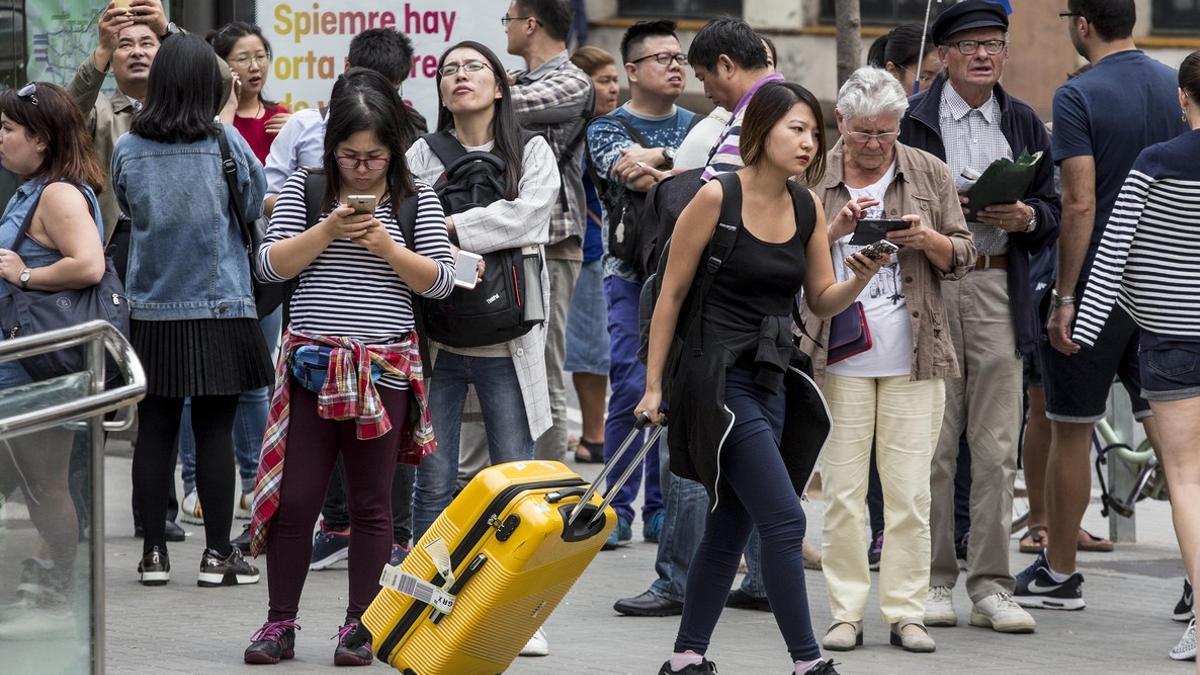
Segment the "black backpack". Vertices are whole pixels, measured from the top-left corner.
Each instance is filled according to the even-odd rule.
[[[731,172],[715,177],[722,184],[723,197],[717,226],[702,257],[691,287],[680,310],[673,342],[664,376],[669,376],[673,371],[683,344],[693,332],[702,326],[703,305],[717,274],[733,249],[742,226],[742,193],[740,177]],[[650,326],[655,304],[659,295],[669,253],[669,238],[679,214],[704,184],[697,173],[690,181],[670,184],[692,172],[687,172],[657,185],[654,190],[666,192],[654,196],[659,204],[668,207],[661,212],[666,218],[659,225],[664,237],[654,271],[647,279],[639,296],[639,359],[643,364],[647,361]],[[797,228],[806,243],[815,224],[815,206],[808,189],[789,181]],[[798,325],[803,331],[803,325],[794,311]]]
[[[527,253],[520,247],[483,254],[486,267],[482,281],[472,289],[456,287],[448,298],[441,300],[420,299],[423,328],[428,338],[452,347],[469,348],[504,343],[525,334],[544,320],[535,316],[543,312],[526,313],[526,299],[540,303],[542,299],[527,296],[529,274],[539,275],[531,287],[540,289],[541,253]],[[434,185],[447,215],[460,213],[504,199],[505,174],[507,170],[504,160],[490,152],[469,152],[448,131],[425,135],[423,139],[445,167],[445,171]],[[532,138],[533,134],[523,133],[524,145]],[[535,261],[525,260],[536,255]]]
[[[610,184],[608,177],[597,175],[589,163],[593,182],[604,196],[615,196],[615,201],[604,200],[607,230],[607,253],[631,265],[638,276],[645,277],[654,271],[661,245],[669,235],[661,236],[660,227],[663,221],[653,195],[658,191],[659,185],[655,185],[649,191],[641,192]],[[622,117],[610,113],[593,121],[602,120],[615,123],[622,127],[633,142],[642,147],[650,147],[649,141]],[[704,169],[695,169],[679,175],[699,177]],[[703,118],[696,114],[688,127],[688,132]],[[698,183],[686,200],[690,200],[702,183]],[[689,183],[693,182],[690,178],[681,182]],[[673,218],[669,221],[673,228]]]

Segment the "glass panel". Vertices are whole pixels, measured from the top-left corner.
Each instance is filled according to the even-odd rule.
[[[908,22],[923,22],[927,4],[926,0],[860,0],[860,11],[862,23],[868,25],[896,25]],[[836,17],[836,0],[822,0],[819,21],[826,24],[834,24]],[[931,13],[931,22],[947,5],[939,2],[934,4]]]
[[[1153,10],[1153,24],[1155,32],[1185,33],[1193,33],[1200,29],[1200,0],[1155,0]]]
[[[663,17],[675,19],[686,18],[705,19],[724,14],[735,16],[742,16],[742,0],[620,0],[618,12],[621,16],[634,17]]]
[[[93,426],[98,428],[99,418],[0,441],[0,650],[4,655],[4,671],[80,673],[93,671],[95,636],[96,597],[93,586],[90,512]],[[88,392],[89,378],[85,372],[0,391],[0,419],[85,397]]]

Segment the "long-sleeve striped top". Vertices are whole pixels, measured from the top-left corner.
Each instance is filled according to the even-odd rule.
[[[386,261],[351,240],[335,239],[299,276],[299,283],[291,301],[289,326],[306,334],[349,337],[367,344],[381,344],[406,337],[414,328],[411,290]],[[415,252],[435,261],[438,267],[437,278],[431,287],[419,294],[436,299],[448,297],[453,289],[454,265],[442,204],[431,187],[418,181],[418,205],[415,229]],[[304,187],[308,171],[302,167],[290,177],[280,192],[266,235],[257,255],[256,275],[267,282],[286,280],[271,266],[269,254],[275,243],[302,233],[306,228]],[[391,201],[386,199],[379,203],[375,215],[396,242],[406,246],[403,234],[393,214]],[[381,383],[404,388],[400,380],[393,382],[385,375]]]
[[[1139,155],[1121,190],[1102,239],[1080,305],[1073,335],[1078,344],[1093,346],[1115,303],[1121,305],[1141,328],[1160,335],[1195,340],[1200,334],[1200,161],[1200,130],[1195,130],[1148,148]]]

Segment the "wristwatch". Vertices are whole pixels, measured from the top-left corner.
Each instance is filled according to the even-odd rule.
[[[24,268],[20,273],[18,277],[19,282],[20,286],[23,290],[27,290],[31,275],[32,270],[29,268]]]
[[[676,148],[668,147],[664,147],[662,150],[662,155],[669,163],[673,165],[677,152]]]
[[[1027,225],[1023,231],[1026,234],[1034,232],[1036,230],[1038,222],[1036,209],[1034,209],[1031,217]]]
[[[1053,308],[1057,308],[1064,305],[1075,305],[1077,300],[1075,296],[1071,295],[1060,295],[1056,289],[1051,289],[1051,303]]]
[[[173,35],[182,33],[182,30],[173,22],[168,22],[167,27],[167,32],[159,36],[158,35],[160,42]]]

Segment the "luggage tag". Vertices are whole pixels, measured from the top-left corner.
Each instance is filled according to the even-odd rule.
[[[391,588],[397,592],[425,603],[441,614],[450,614],[455,603],[455,595],[448,592],[455,582],[449,549],[443,539],[437,538],[424,547],[444,581],[440,587],[401,570],[400,566],[386,565],[381,575],[380,585]]]

